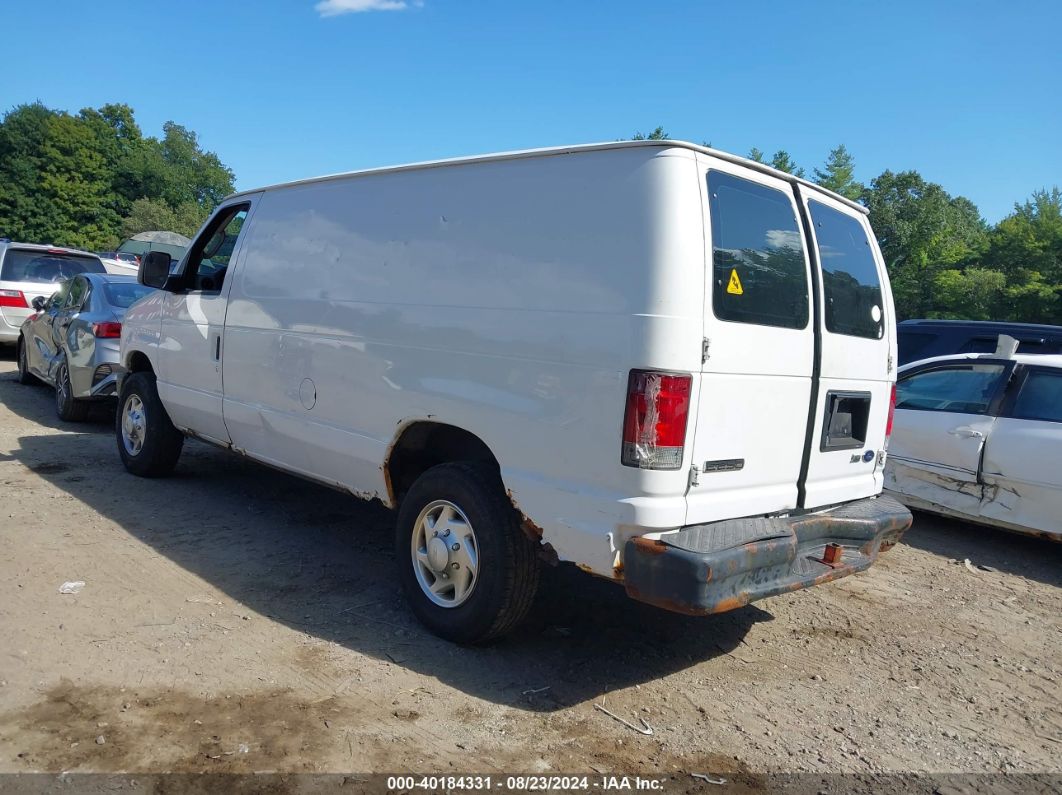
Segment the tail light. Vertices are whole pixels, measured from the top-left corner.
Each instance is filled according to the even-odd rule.
[[[0,289],[0,306],[24,308],[29,306],[24,295],[21,291],[17,290]]]
[[[621,463],[626,466],[657,470],[675,470],[682,466],[691,389],[692,375],[631,370],[629,378],[623,429]]]
[[[92,327],[95,338],[120,338],[121,334],[121,322],[103,322],[101,323],[94,323]]]
[[[891,387],[890,401],[889,405],[885,435],[885,447],[888,448],[888,443],[892,433],[897,393],[897,388],[894,382]]]

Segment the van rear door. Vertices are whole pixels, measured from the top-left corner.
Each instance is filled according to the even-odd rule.
[[[801,186],[798,190],[810,223],[813,249],[821,273],[819,303],[820,360],[810,434],[801,485],[802,507],[810,509],[869,496],[882,491],[886,426],[894,378],[895,345],[893,305],[883,260],[865,214],[826,194]]]
[[[810,264],[794,190],[785,180],[700,154],[702,201],[704,205],[707,273],[704,303],[704,358],[694,414],[693,470],[687,497],[687,523],[695,523],[795,509],[808,422],[814,358]]]

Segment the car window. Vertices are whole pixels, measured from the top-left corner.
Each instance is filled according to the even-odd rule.
[[[991,353],[996,350],[998,343],[998,337],[971,337],[955,352],[962,353]],[[946,354],[952,351],[945,351]]]
[[[1046,338],[1029,338],[1023,339],[1019,338],[1018,353],[1048,354],[1058,353],[1062,347],[1057,340]],[[972,337],[963,344],[957,352],[962,353],[992,353],[996,350],[998,343],[998,335],[989,337]],[[1009,336],[1015,336],[1014,331]],[[943,353],[950,353],[954,351],[946,351]],[[1004,331],[999,332],[1003,334],[1008,332]]]
[[[249,208],[248,205],[237,205],[225,211],[216,218],[191,250],[188,263],[185,269],[186,279],[190,289],[214,292],[221,290],[230,260]]]
[[[114,307],[123,309],[127,308],[142,297],[152,292],[153,288],[147,287],[134,282],[107,282],[104,286],[104,293],[109,304]]]
[[[902,365],[920,358],[928,358],[920,355],[937,337],[937,334],[906,331],[900,329],[897,334],[899,364]]]
[[[806,328],[809,319],[807,273],[800,230],[793,205],[787,193],[727,174],[712,170],[707,176],[711,219],[714,315],[722,320],[797,329]]]
[[[976,364],[972,363],[935,368],[920,372],[901,379],[897,385],[896,408],[978,414],[986,413],[996,392],[1005,367],[999,364]]]
[[[1008,415],[1016,418],[1062,422],[1062,372],[1057,373],[1040,370],[1033,370],[1029,374],[1015,400]]]
[[[0,279],[7,281],[44,283],[61,281],[83,273],[106,273],[103,263],[96,257],[39,250],[8,249],[4,257]]]
[[[884,334],[884,309],[880,280],[872,249],[864,227],[858,219],[814,200],[809,200],[808,204],[813,225],[823,278],[826,329],[830,332],[879,340]]]
[[[45,304],[45,311],[56,310],[63,306],[70,288],[71,283],[69,280],[60,284],[57,290],[47,300]]]
[[[68,309],[75,309],[79,308],[83,305],[89,290],[89,286],[87,280],[83,278],[76,278],[71,281],[65,300],[61,308]]]

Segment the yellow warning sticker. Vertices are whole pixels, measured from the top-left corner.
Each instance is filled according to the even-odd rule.
[[[732,270],[727,288],[727,293],[737,295],[743,295],[743,288],[739,277],[735,268]]]

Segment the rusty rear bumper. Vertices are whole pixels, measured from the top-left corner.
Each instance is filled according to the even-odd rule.
[[[827,582],[869,568],[881,550],[897,542],[913,521],[910,511],[890,496],[858,500],[824,512],[784,518],[748,518],[687,527],[656,540],[635,537],[625,545],[624,582],[629,597],[681,613],[703,615],[727,611],[762,598]]]

